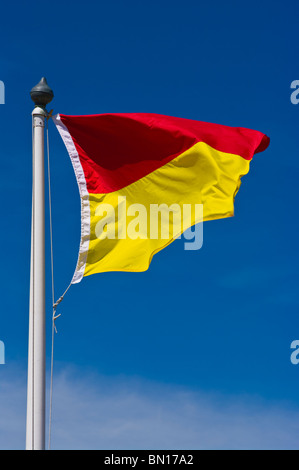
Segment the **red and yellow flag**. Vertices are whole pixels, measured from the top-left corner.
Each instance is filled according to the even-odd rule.
[[[241,183],[241,177],[248,173],[250,162],[254,154],[265,150],[269,144],[269,138],[261,132],[244,128],[236,128],[155,114],[134,113],[130,114],[110,114],[83,116],[58,115],[53,118],[65,144],[72,162],[79,188],[81,199],[81,240],[78,262],[72,283],[77,283],[85,276],[96,273],[111,271],[146,271],[154,254],[169,244],[187,228],[199,222],[233,216],[234,212],[234,199]],[[155,230],[151,234],[149,218],[152,208],[167,207],[180,208],[199,204],[203,205],[203,214],[191,211],[188,219],[177,219],[174,209],[168,218],[168,227],[163,236]],[[141,228],[140,217],[142,207],[147,214],[146,222]]]

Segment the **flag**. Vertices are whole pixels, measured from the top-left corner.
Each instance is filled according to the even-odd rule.
[[[68,151],[75,173],[81,197],[81,238],[78,261],[72,283],[78,283],[84,276],[109,271],[122,271],[139,272],[147,270],[154,254],[161,250],[186,230],[199,222],[234,216],[234,200],[241,183],[241,177],[248,173],[253,155],[266,149],[269,144],[269,138],[259,131],[238,127],[233,127],[155,114],[131,113],[81,116],[56,115],[53,119]],[[160,219],[162,226],[156,226]],[[179,218],[179,212],[185,213]]]

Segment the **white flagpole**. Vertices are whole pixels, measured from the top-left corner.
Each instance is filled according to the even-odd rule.
[[[32,223],[31,248],[30,293],[29,330],[28,363],[27,406],[26,443],[26,450],[45,450],[45,349],[45,205],[44,160],[44,131],[47,114],[45,107],[53,99],[53,91],[48,87],[45,77],[31,90],[31,97],[36,105],[32,114],[33,118],[33,179],[32,202]]]

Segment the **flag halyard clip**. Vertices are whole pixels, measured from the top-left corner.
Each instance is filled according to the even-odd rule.
[[[53,314],[52,318],[53,322],[53,326],[56,333],[57,333],[57,330],[55,322],[62,314],[60,314],[56,315],[56,311],[58,306],[62,301],[64,297],[65,296],[61,296],[53,305]]]
[[[54,331],[55,329],[55,333],[58,333],[55,322],[62,314],[55,315],[56,311],[55,309],[53,312],[53,318],[52,316]]]

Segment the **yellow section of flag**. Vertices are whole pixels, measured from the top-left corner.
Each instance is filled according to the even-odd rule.
[[[234,198],[239,188],[241,176],[248,173],[250,162],[237,155],[217,151],[201,141],[170,162],[141,179],[126,187],[108,194],[89,194],[90,212],[90,239],[84,275],[110,271],[143,271],[147,270],[154,254],[160,251],[188,228],[199,222],[233,216],[234,212]],[[195,205],[203,205],[203,216],[201,209]]]

